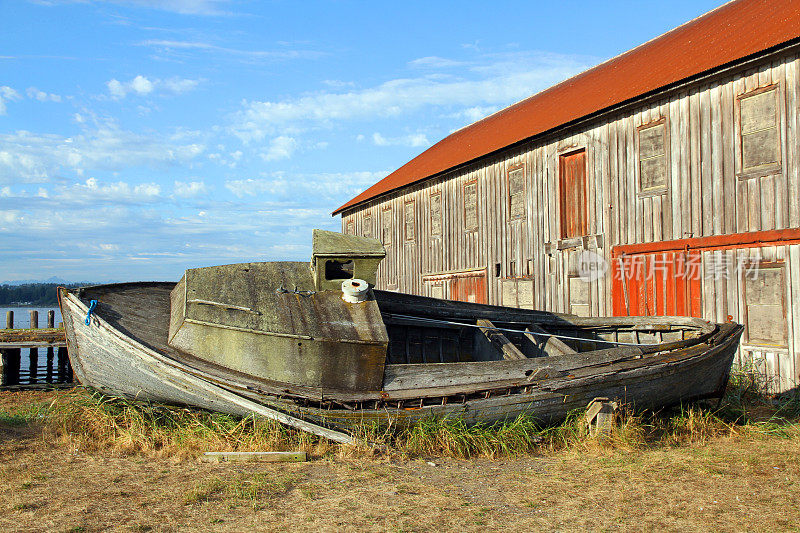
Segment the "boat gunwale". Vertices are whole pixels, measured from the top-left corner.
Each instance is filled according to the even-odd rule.
[[[403,394],[406,389],[359,392],[298,386],[292,384],[267,380],[250,376],[244,381],[237,380],[230,374],[242,372],[209,363],[190,355],[188,356],[220,372],[222,376],[192,365],[190,361],[175,358],[146,345],[136,337],[125,334],[106,321],[108,328],[142,348],[157,354],[162,359],[198,377],[218,384],[243,390],[255,390],[275,397],[306,401],[367,401],[376,400],[389,401],[401,399],[421,399],[441,397],[442,386],[426,388],[430,394],[419,394],[411,398]],[[462,368],[466,365],[483,365],[497,367],[499,362],[515,371],[518,365],[521,372],[537,366],[541,368],[559,363],[565,357],[586,357],[599,352],[606,352],[613,349],[593,350],[574,354],[525,359],[517,361],[485,361],[471,362],[400,364],[386,364],[388,370],[406,367],[422,372],[427,368],[441,368],[445,365],[457,365],[450,368]],[[687,347],[703,345],[719,328],[708,321],[696,320],[701,323],[712,327],[713,332],[695,338],[652,345],[653,347],[674,345],[680,343],[681,347],[672,346],[667,350],[654,350],[650,353],[628,354],[622,358],[597,364],[589,363],[572,368],[597,368],[631,358],[640,358],[647,354],[647,364],[657,364],[657,359],[668,356],[670,352],[678,351]],[[524,384],[519,378],[509,379],[498,379],[458,385],[475,392],[490,392]],[[80,294],[85,289],[109,289],[155,285],[174,286],[173,282],[127,282],[114,284],[104,284],[74,289],[63,289],[67,293],[73,295],[86,307]],[[531,386],[538,385],[540,381],[526,383]],[[102,317],[102,309],[94,313]],[[717,343],[707,346],[713,349]]]

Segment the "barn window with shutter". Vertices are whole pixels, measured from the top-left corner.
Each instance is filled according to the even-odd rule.
[[[362,225],[362,235],[365,237],[372,237],[373,235],[372,222],[372,218],[371,213],[366,213],[363,218]]]
[[[414,200],[407,200],[404,205],[404,217],[405,239],[407,241],[415,241],[415,212],[414,208],[415,204]]]
[[[466,231],[470,231],[477,230],[478,226],[478,206],[477,183],[476,179],[466,183],[463,185],[464,214],[464,226]]]
[[[392,242],[392,210],[391,205],[383,208],[382,212],[381,221],[381,240],[384,245],[390,245]]]
[[[510,167],[507,174],[507,180],[509,200],[509,218],[512,220],[525,218],[526,211],[525,198],[525,185],[524,166],[520,164]]]
[[[779,123],[778,86],[770,86],[738,97],[739,135],[737,162],[740,177],[746,178],[764,175],[764,173],[773,173],[780,170],[781,149],[780,144]]]
[[[441,199],[441,191],[436,191],[430,194],[430,232],[432,236],[437,236],[442,234],[442,222]]]
[[[638,151],[639,193],[644,195],[665,193],[667,189],[668,180],[667,149],[667,137],[666,120],[662,119],[656,122],[644,125],[639,128],[637,141]]]
[[[785,289],[785,268],[783,263],[757,263],[748,266],[743,272],[744,295],[746,315],[746,343],[756,345],[787,346],[787,330]]]
[[[559,160],[560,228],[561,239],[564,239],[586,235],[588,226],[587,219],[586,168],[585,148],[569,153],[560,155]]]
[[[354,230],[354,220],[351,218],[347,220],[345,229],[345,233],[349,235],[353,235],[355,233]]]

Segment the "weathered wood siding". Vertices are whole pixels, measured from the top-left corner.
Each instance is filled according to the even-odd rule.
[[[612,314],[612,275],[588,282],[577,276],[582,251],[591,250],[610,262],[614,247],[751,232],[800,228],[800,59],[796,48],[770,54],[762,60],[662,93],[589,122],[516,146],[444,175],[415,184],[342,213],[342,230],[381,237],[384,226],[391,234],[386,259],[378,270],[379,288],[431,296],[433,290],[423,276],[484,268],[489,303],[502,304],[503,279],[519,277],[531,278],[533,308],[598,316]],[[724,256],[734,262],[741,256],[785,265],[784,290],[787,346],[748,345],[746,337],[736,361],[743,365],[756,364],[780,391],[797,385],[800,368],[800,245],[765,241],[761,247],[702,251],[704,273]],[[779,162],[745,172],[742,165],[740,96],[775,87]],[[560,239],[559,157],[585,148],[587,235],[581,239]],[[703,316],[715,320],[746,321],[741,276],[703,277]],[[642,191],[639,185],[640,129],[663,124],[664,172],[648,170],[647,183],[654,186]],[[523,217],[511,213],[508,172],[522,167],[524,172],[525,211]],[[465,226],[464,186],[474,181],[477,187],[478,215],[477,230]],[[431,221],[431,197],[440,194],[441,232]],[[408,205],[414,212],[414,234],[407,237],[404,214]],[[660,157],[658,149],[646,147],[647,158]],[[647,143],[663,138],[660,133],[646,136]],[[368,212],[371,228],[364,228],[364,217]]]

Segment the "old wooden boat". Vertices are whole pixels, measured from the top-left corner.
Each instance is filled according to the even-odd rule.
[[[256,413],[344,442],[350,439],[343,431],[364,423],[407,425],[428,416],[458,417],[470,423],[495,421],[527,413],[545,423],[561,420],[572,410],[583,408],[595,397],[615,398],[639,407],[657,407],[723,394],[742,327],[733,323],[716,324],[690,317],[628,317],[594,318],[444,300],[371,289],[377,267],[385,252],[378,241],[316,230],[314,237],[312,262],[247,263],[187,270],[179,283],[147,282],[114,284],[59,291],[70,358],[78,380],[111,395],[189,406],[241,415]]]

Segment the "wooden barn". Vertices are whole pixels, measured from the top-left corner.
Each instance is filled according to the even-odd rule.
[[[762,373],[774,392],[798,387],[800,367],[800,0],[738,0],[727,4],[646,43],[450,135],[339,208],[343,232],[381,238],[388,253],[378,272],[378,288],[431,296],[587,315],[692,315],[717,321],[734,320],[747,325],[736,363]]]

